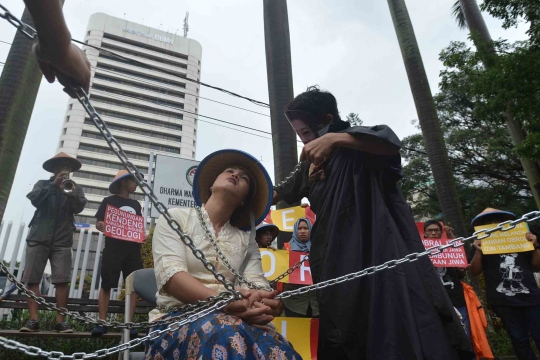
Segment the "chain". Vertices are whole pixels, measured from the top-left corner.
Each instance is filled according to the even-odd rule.
[[[426,255],[433,256],[441,253],[446,249],[451,247],[458,248],[464,245],[464,243],[473,240],[481,240],[490,236],[493,232],[500,231],[508,231],[515,228],[517,224],[524,222],[528,222],[540,219],[540,211],[534,211],[524,215],[520,218],[512,221],[511,220],[500,223],[496,227],[489,229],[477,231],[467,238],[462,237],[450,240],[446,245],[433,246],[420,253],[411,253],[400,259],[396,259],[390,260],[380,265],[369,267],[357,272],[348,274],[312,285],[307,286],[294,290],[284,292],[275,297],[278,299],[282,299],[301,294],[335,285],[373,274],[383,270],[392,268],[403,263],[412,262]]]
[[[122,351],[136,347],[146,341],[154,340],[158,338],[166,332],[174,332],[184,325],[192,322],[215,311],[219,310],[226,306],[228,302],[234,300],[233,294],[230,294],[231,298],[228,300],[222,300],[198,313],[188,316],[188,318],[171,324],[166,328],[162,330],[156,330],[152,331],[147,335],[141,338],[136,338],[111,348],[98,350],[92,353],[77,352],[70,355],[66,355],[62,352],[56,351],[46,351],[34,346],[29,346],[19,342],[2,337],[0,337],[0,345],[11,350],[17,350],[29,356],[42,356],[47,358],[56,360],[71,359],[82,359],[103,358]]]
[[[309,255],[305,255],[300,261],[296,262],[296,264],[285,272],[270,282],[270,286],[275,289],[276,284],[281,280],[287,276],[291,274],[302,265],[305,261],[309,260]]]
[[[196,206],[195,208],[201,225],[206,234],[206,236],[209,240],[214,249],[215,249],[216,253],[223,263],[240,282],[246,284],[250,288],[259,290],[263,290],[272,291],[272,289],[264,288],[250,281],[236,270],[230,263],[226,256],[222,252],[218,245],[216,240],[209,229],[205,220],[203,216],[202,209]]]
[[[0,13],[0,18],[6,19],[9,23],[16,27],[18,31],[22,32],[26,36],[31,39],[35,39],[37,36],[37,31],[26,23],[24,23],[16,17],[4,6],[0,3],[0,9],[2,9],[4,13]]]
[[[291,180],[301,169],[302,164],[301,162],[297,164],[289,175],[284,179],[280,182],[274,186],[274,190],[281,188],[283,186]]]

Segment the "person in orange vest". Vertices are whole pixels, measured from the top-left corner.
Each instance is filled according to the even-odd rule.
[[[540,350],[540,290],[535,280],[533,272],[540,271],[540,248],[535,235],[529,232],[525,238],[533,244],[535,250],[517,253],[495,254],[483,255],[481,239],[473,242],[474,246],[472,250],[472,260],[470,264],[472,276],[478,276],[483,272],[485,281],[487,301],[501,320],[512,342],[515,354],[519,360],[537,359],[530,342],[530,336]],[[472,226],[496,224],[509,220],[513,220],[517,217],[511,212],[491,208],[487,208],[472,220]]]

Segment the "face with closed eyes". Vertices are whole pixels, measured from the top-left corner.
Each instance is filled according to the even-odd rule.
[[[300,138],[303,143],[306,144],[316,139],[316,135],[306,123],[299,119],[295,119],[290,122],[292,127]]]
[[[230,166],[218,175],[211,188],[212,195],[217,194],[226,194],[228,198],[234,201],[238,207],[242,205],[246,197],[249,193],[252,180],[248,172],[244,169],[238,166]]]

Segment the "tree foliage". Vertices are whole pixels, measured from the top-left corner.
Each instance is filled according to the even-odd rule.
[[[534,202],[523,170],[514,149],[503,118],[498,110],[492,110],[485,98],[475,93],[479,73],[483,71],[478,63],[474,69],[457,70],[448,68],[442,73],[441,90],[434,98],[450,159],[452,164],[465,219],[470,219],[487,207],[498,207],[520,214],[534,207]],[[401,185],[404,193],[413,207],[414,213],[418,218],[442,216],[421,133],[403,139],[404,149],[403,156],[406,164],[404,168],[405,175]],[[474,55],[461,44],[455,43],[444,51],[442,57],[445,63],[450,60],[456,62]],[[467,55],[461,57],[455,54]]]
[[[360,119],[358,114],[356,113],[349,113],[346,117],[346,121],[348,121],[351,125],[352,126],[360,126],[363,124],[363,120]]]

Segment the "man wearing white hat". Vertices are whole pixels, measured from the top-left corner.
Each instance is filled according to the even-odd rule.
[[[101,286],[98,303],[99,305],[99,319],[106,320],[108,310],[111,288],[117,287],[120,274],[122,272],[124,279],[133,272],[143,268],[141,256],[140,252],[141,244],[137,242],[128,241],[105,237],[105,247],[102,254],[101,271]],[[104,198],[96,214],[97,222],[96,226],[98,230],[104,231],[104,221],[107,205],[110,205],[118,209],[140,216],[142,215],[142,208],[139,202],[130,198],[130,194],[134,193],[137,187],[134,177],[126,170],[120,170],[109,186],[109,192],[114,195]],[[92,336],[100,336],[108,332],[107,327],[99,325],[92,329]],[[132,301],[131,317],[133,317],[136,301]],[[131,329],[131,337],[136,336],[136,329]]]
[[[27,283],[30,290],[39,295],[39,287],[48,259],[51,263],[52,275],[52,282],[56,287],[56,299],[58,307],[66,307],[69,293],[68,284],[71,278],[72,254],[73,235],[75,230],[74,221],[74,214],[80,213],[84,208],[87,202],[82,188],[69,179],[69,173],[76,171],[82,167],[80,161],[62,152],[43,163],[44,170],[54,174],[50,179],[38,181],[27,197],[36,208],[34,216],[29,225],[30,229],[27,238],[25,266],[22,282]],[[35,301],[28,298],[27,300],[30,318],[20,330],[24,332],[36,332],[40,330],[40,325],[38,319],[38,307]],[[53,330],[65,333],[73,331],[65,321],[63,315],[57,314],[56,324]]]

